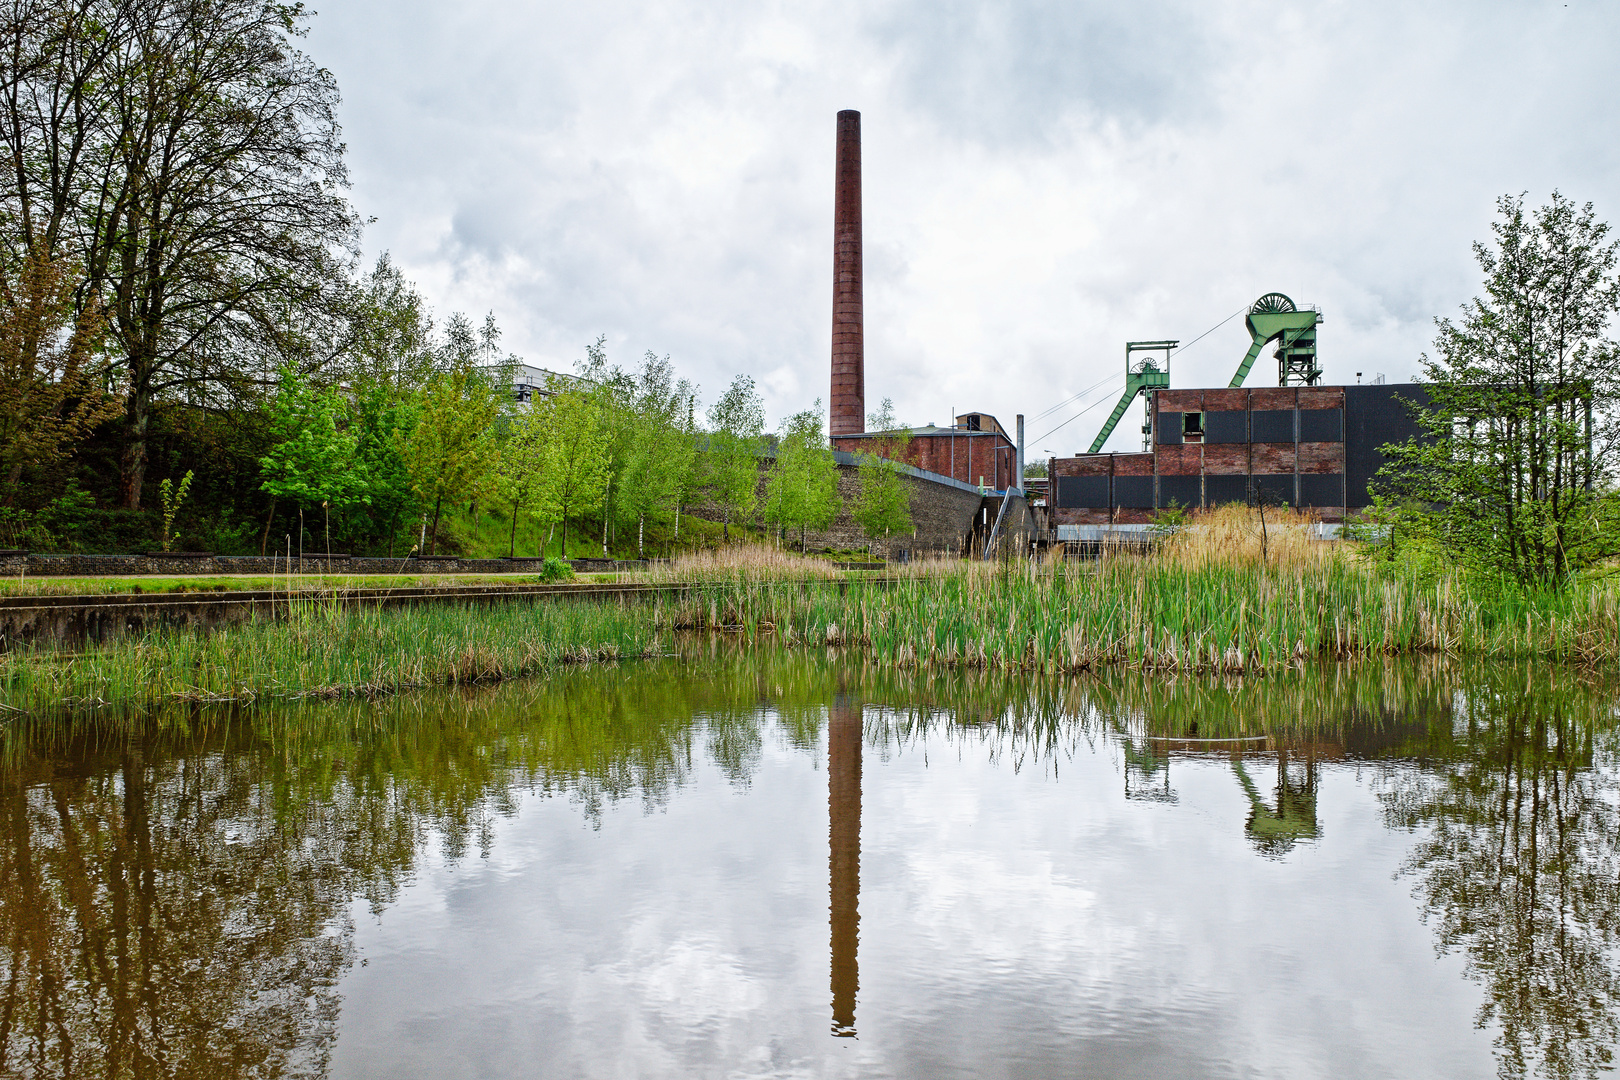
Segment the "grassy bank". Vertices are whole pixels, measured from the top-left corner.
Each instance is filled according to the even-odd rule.
[[[766,574],[734,578],[659,612],[660,623],[685,628],[739,627],[792,642],[854,647],[876,662],[901,667],[962,665],[1062,672],[1116,665],[1199,672],[1260,672],[1318,658],[1435,653],[1499,659],[1537,658],[1588,664],[1620,660],[1620,583],[1600,575],[1572,582],[1562,589],[1524,588],[1427,568],[1373,563],[1350,545],[1314,541],[1300,520],[1274,516],[1264,526],[1252,512],[1229,508],[1164,541],[1152,555],[1115,555],[1092,561],[915,564],[897,570],[898,581],[882,584],[852,580],[840,587],[760,588]]]
[[[49,596],[246,591],[300,592],[317,593],[333,589],[376,588],[409,588],[448,589],[479,585],[539,584],[539,577],[533,573],[489,574],[364,575],[307,573],[303,574],[186,576],[146,575],[123,577],[33,577],[0,579],[0,597],[21,596]],[[578,576],[581,581],[597,580],[604,575],[587,574]]]
[[[639,604],[608,602],[519,603],[485,607],[427,605],[404,610],[342,610],[307,601],[287,621],[250,624],[204,633],[180,629],[158,631],[93,647],[75,655],[20,651],[0,655],[0,704],[7,710],[32,712],[57,706],[143,708],[165,701],[288,699],[379,694],[423,686],[499,680],[537,674],[560,665],[663,652],[668,643]]]
[[[679,631],[719,632],[794,647],[838,647],[886,670],[979,668],[1051,674],[1122,667],[1185,673],[1264,673],[1327,658],[1438,654],[1485,659],[1540,659],[1596,665],[1620,661],[1620,587],[1613,578],[1592,577],[1558,590],[1535,590],[1369,562],[1352,549],[1308,540],[1302,530],[1269,526],[1264,536],[1244,515],[1230,515],[1167,541],[1151,556],[1120,555],[1089,562],[919,563],[897,568],[883,580],[835,570],[827,562],[757,548],[688,556],[655,571],[656,579],[699,583],[689,594],[638,601],[569,599],[488,607],[430,606],[390,611],[333,609],[308,600],[292,619],[214,632],[160,631],[95,647],[71,658],[24,652],[0,655],[0,702],[14,711],[100,703],[137,707],[160,701],[373,695],[418,686],[497,680],[541,673],[560,664],[666,652]]]

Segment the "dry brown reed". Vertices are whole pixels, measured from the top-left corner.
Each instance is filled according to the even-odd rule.
[[[667,563],[656,564],[648,570],[647,579],[654,583],[734,582],[749,583],[784,580],[833,580],[846,575],[832,563],[823,559],[790,552],[773,546],[754,544],[738,544],[679,555]]]
[[[1155,561],[1189,568],[1259,566],[1296,569],[1321,566],[1343,556],[1340,544],[1319,538],[1320,519],[1313,511],[1284,508],[1261,510],[1231,503],[1194,515],[1180,531],[1160,538],[1153,555]]]

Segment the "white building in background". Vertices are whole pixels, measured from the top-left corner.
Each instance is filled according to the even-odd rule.
[[[578,382],[577,377],[529,364],[520,363],[506,366],[512,380],[512,393],[514,401],[523,405],[531,404],[535,399],[549,396],[548,384],[556,382],[571,383]]]

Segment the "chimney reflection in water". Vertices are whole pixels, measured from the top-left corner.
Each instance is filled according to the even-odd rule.
[[[862,737],[862,705],[838,693],[830,710],[828,734],[831,963],[832,1035],[853,1038],[858,980],[858,926]]]

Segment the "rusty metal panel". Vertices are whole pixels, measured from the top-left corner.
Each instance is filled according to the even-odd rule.
[[[1275,501],[1291,506],[1296,505],[1295,491],[1296,477],[1291,473],[1284,474],[1254,475],[1251,481],[1251,489],[1256,497],[1264,495],[1272,497]]]
[[[1110,503],[1110,479],[1107,475],[1094,476],[1069,476],[1056,478],[1052,494],[1054,507],[1108,507]]]
[[[1151,475],[1124,475],[1116,474],[1113,480],[1113,504],[1117,507],[1151,509],[1155,503],[1155,478]]]
[[[1205,505],[1211,507],[1231,503],[1247,503],[1249,495],[1249,478],[1246,474],[1238,475],[1224,475],[1206,474],[1204,478],[1205,494]]]
[[[1205,445],[1243,443],[1249,441],[1248,420],[1249,414],[1245,411],[1229,410],[1207,410],[1204,414],[1205,434]]]
[[[1321,475],[1308,475],[1302,474],[1299,478],[1299,505],[1322,507],[1333,506],[1340,507],[1344,506],[1344,475],[1340,473]]]
[[[1195,475],[1160,475],[1158,483],[1158,507],[1167,509],[1172,503],[1183,508],[1199,508],[1202,504],[1202,477]]]
[[[1343,411],[1336,409],[1319,409],[1303,410],[1298,413],[1298,437],[1300,442],[1343,442]]]
[[[1296,437],[1296,413],[1292,410],[1282,410],[1255,410],[1250,413],[1250,436],[1253,442],[1293,442]]]

